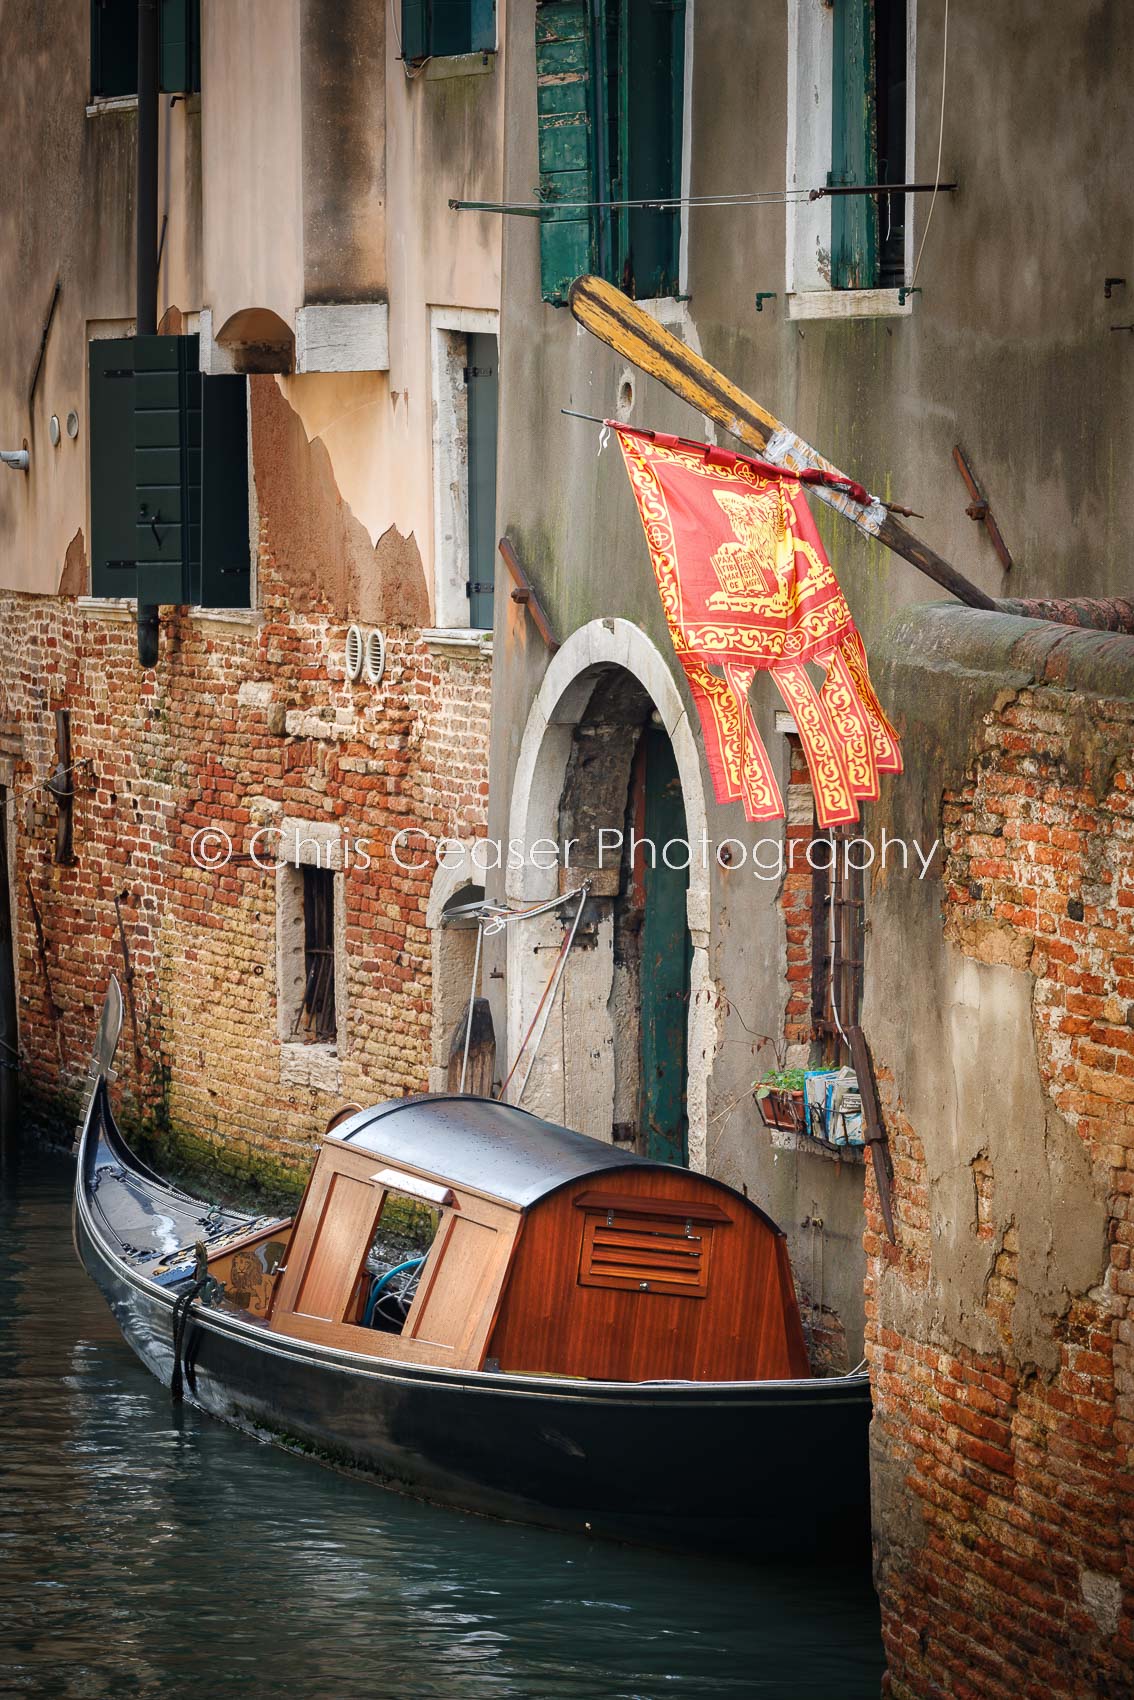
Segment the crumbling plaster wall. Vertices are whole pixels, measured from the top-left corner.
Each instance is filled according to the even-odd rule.
[[[1134,1038],[1129,918],[1134,901],[1134,823],[1131,818],[1134,641],[941,605],[900,616],[874,655],[880,689],[898,707],[907,772],[888,784],[876,816],[892,837],[942,843],[924,882],[894,862],[872,884],[864,1015],[892,1134],[897,1245],[888,1244],[870,1182],[867,1335],[875,1394],[873,1457],[878,1577],[894,1695],[954,1695],[976,1680],[982,1695],[1107,1693],[1127,1692],[1134,1663],[1129,1614],[1132,1542],[1130,1457],[1134,1412],[1128,1315]]]

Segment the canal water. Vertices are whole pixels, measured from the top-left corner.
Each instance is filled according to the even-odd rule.
[[[65,1158],[24,1154],[0,1176],[0,1695],[66,1700],[254,1695],[265,1700],[641,1700],[750,1697],[772,1700],[876,1700],[882,1668],[877,1609],[867,1574],[753,1568],[645,1553],[467,1517],[400,1498],[269,1448],[186,1407],[178,1409],[129,1351],[72,1253],[69,1218],[71,1166]]]

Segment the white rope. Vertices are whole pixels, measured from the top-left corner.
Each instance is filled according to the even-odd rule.
[[[941,175],[948,52],[949,0],[945,0],[942,67],[938,147],[934,186],[910,284],[911,289],[915,285],[931,223]]]
[[[484,925],[483,920],[478,925],[470,994],[466,1020],[466,1030],[459,1089],[462,1095],[465,1091],[475,1002],[479,973]]]

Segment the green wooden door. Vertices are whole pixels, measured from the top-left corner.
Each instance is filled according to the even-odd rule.
[[[645,835],[657,847],[652,868],[646,855],[644,871],[644,917],[641,936],[640,1119],[645,1154],[653,1160],[686,1163],[688,1159],[686,1094],[687,1074],[687,1037],[691,952],[686,905],[688,869],[666,867],[662,847],[671,843],[670,861],[685,862],[686,821],[679,775],[671,744],[664,731],[650,727],[646,730]]]

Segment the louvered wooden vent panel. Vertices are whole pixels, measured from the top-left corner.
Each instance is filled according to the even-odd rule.
[[[676,1214],[669,1216],[610,1208],[585,1211],[579,1277],[580,1285],[699,1297],[706,1296],[712,1226]]]

